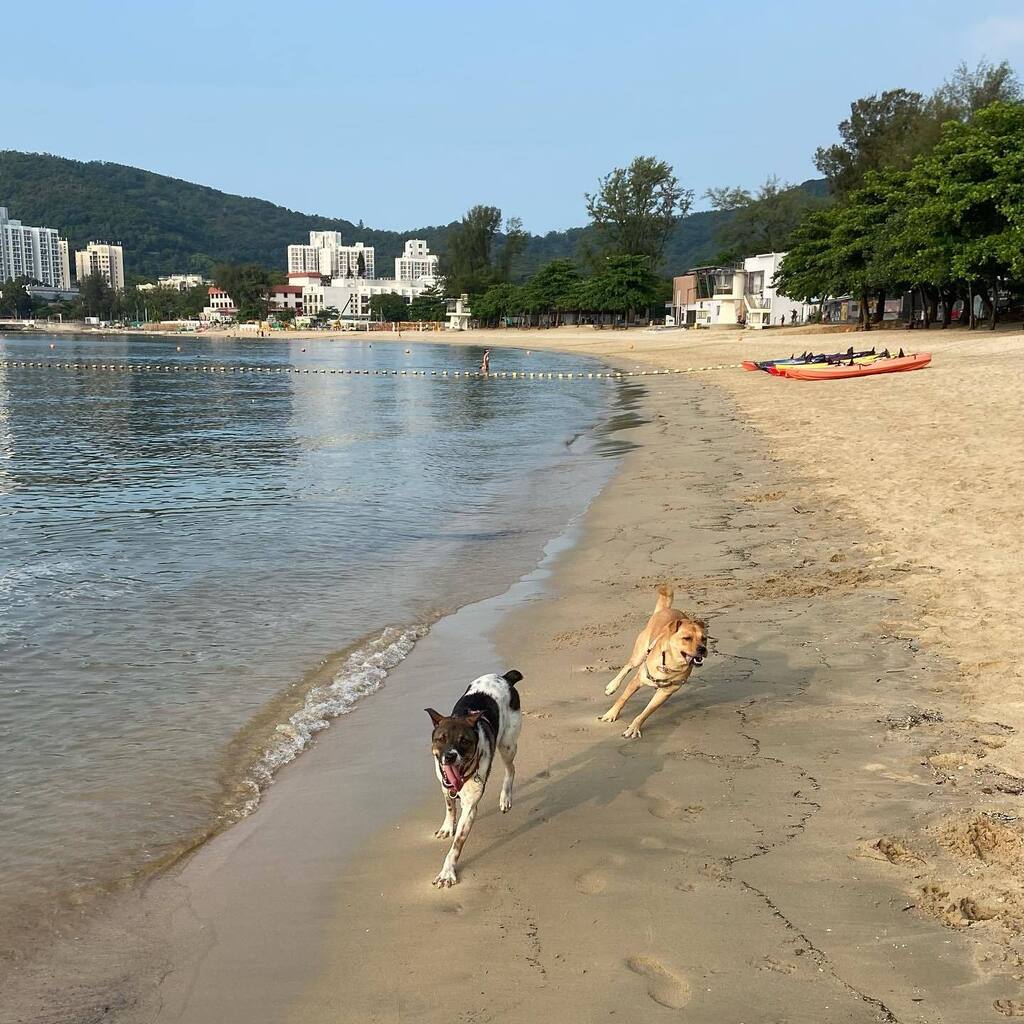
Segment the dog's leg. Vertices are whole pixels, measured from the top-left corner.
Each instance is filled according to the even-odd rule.
[[[633,679],[627,686],[624,692],[620,697],[605,714],[599,717],[599,721],[611,723],[617,720],[625,704],[637,691],[643,685],[638,671]]]
[[[655,710],[668,700],[670,696],[678,690],[679,686],[665,687],[657,689],[647,706],[633,721],[622,734],[625,738],[641,738],[641,727]]]
[[[505,775],[499,799],[499,807],[502,813],[506,813],[512,807],[512,792],[515,775],[514,759],[517,751],[514,746],[499,745],[499,751],[505,767]]]
[[[624,665],[620,671],[607,685],[605,689],[605,694],[609,696],[613,695],[631,671],[635,670],[638,666],[631,657],[629,661]]]
[[[455,797],[450,794],[447,789],[443,789],[443,794],[446,806],[446,813],[444,821],[441,827],[434,833],[435,837],[445,839],[449,838],[453,835],[455,824],[455,817],[456,801]]]
[[[462,808],[452,843],[441,870],[432,883],[439,888],[450,887],[457,883],[456,867],[463,848],[467,840],[475,819],[477,807],[483,792],[483,787],[470,781],[460,793]]]

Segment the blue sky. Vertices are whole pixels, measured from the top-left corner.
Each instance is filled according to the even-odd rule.
[[[817,145],[830,143],[851,99],[898,85],[929,92],[961,61],[1010,59],[1024,74],[1024,2],[1000,0],[974,5],[948,0],[866,0],[853,4],[732,0],[704,3],[606,0],[348,3],[178,0],[174,3],[51,0],[42,19],[38,5],[19,2],[4,13],[7,58],[0,67],[3,108],[0,147],[127,163],[301,210],[397,229],[448,222],[476,202],[493,203],[537,233],[585,223],[583,195],[607,170],[645,152],[670,160],[681,180],[697,192],[721,183],[754,186],[771,173],[794,182],[816,175],[811,158]]]

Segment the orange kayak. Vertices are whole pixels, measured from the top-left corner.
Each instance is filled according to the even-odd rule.
[[[914,370],[926,367],[931,361],[931,353],[920,353],[906,356],[885,359],[881,358],[871,362],[848,365],[819,364],[811,365],[780,365],[772,368],[775,375],[801,380],[832,380]]]

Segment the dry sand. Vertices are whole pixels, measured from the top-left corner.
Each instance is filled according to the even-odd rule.
[[[426,754],[430,723],[418,708],[399,708],[397,684],[348,721],[369,738],[394,715],[396,743],[415,747],[415,715],[422,715],[422,754],[413,748],[402,821],[363,821],[347,837],[343,730],[332,730],[279,780],[256,815],[204,849],[163,886],[163,910],[141,914],[165,922],[177,942],[159,954],[161,984],[123,983],[124,1021],[462,1022],[621,1021],[960,1024],[1024,1015],[1024,828],[1016,813],[1024,783],[1021,743],[1021,541],[1017,520],[1023,461],[1021,332],[879,332],[869,340],[934,351],[927,371],[844,382],[795,383],[735,369],[649,379],[642,407],[648,421],[628,433],[638,446],[587,514],[580,543],[558,561],[546,587],[509,614],[467,612],[413,657],[440,666],[467,635],[487,631],[467,653],[521,669],[525,720],[515,807],[501,817],[493,784],[466,851],[457,888],[440,893],[429,886],[445,850],[431,835],[443,813]],[[715,654],[632,742],[596,719],[609,703],[602,690],[652,607],[658,582],[675,581],[679,605],[710,617]],[[562,331],[464,335],[462,344],[588,351],[625,365],[694,367],[862,341],[860,335]],[[317,798],[292,804],[310,786]]]

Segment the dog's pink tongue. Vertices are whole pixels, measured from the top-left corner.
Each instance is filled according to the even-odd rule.
[[[456,791],[460,790],[463,784],[462,776],[458,772],[454,765],[446,764],[442,764],[442,772],[447,785]]]

